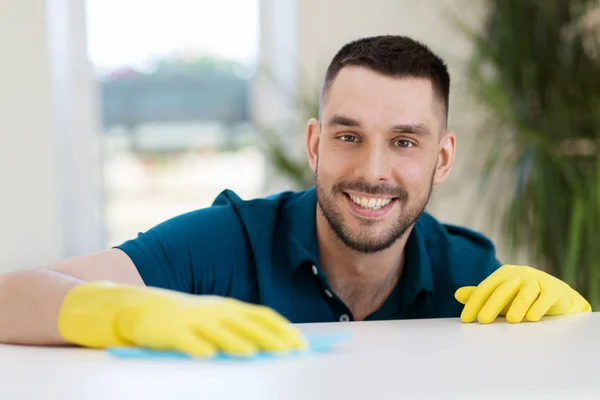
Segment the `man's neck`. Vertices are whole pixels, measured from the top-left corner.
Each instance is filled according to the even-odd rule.
[[[356,319],[362,319],[378,309],[387,298],[395,286],[402,273],[404,262],[406,242],[411,230],[408,231],[389,248],[378,252],[369,254],[357,252],[349,248],[339,239],[318,209],[317,214],[317,233],[320,262],[332,289],[351,309]]]

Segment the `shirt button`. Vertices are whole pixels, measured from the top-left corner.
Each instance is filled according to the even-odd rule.
[[[317,267],[314,265],[312,267],[312,271],[314,275],[317,275],[318,273]]]
[[[342,322],[346,322],[350,320],[349,316],[347,314],[343,314],[341,315],[339,320]]]
[[[331,293],[332,292],[326,289],[325,292],[326,296],[330,298],[334,297],[333,296],[333,294]]]

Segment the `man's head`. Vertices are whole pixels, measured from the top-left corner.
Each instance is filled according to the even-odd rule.
[[[445,63],[425,46],[409,38],[400,36],[381,36],[357,40],[346,45],[336,54],[327,70],[321,96],[320,120],[310,120],[307,129],[307,148],[309,161],[315,173],[319,208],[332,229],[347,246],[358,252],[371,253],[387,249],[410,229],[427,204],[433,186],[443,181],[452,167],[455,149],[455,134],[446,130],[450,79]]]

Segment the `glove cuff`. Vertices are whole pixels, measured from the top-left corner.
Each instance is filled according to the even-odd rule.
[[[98,282],[84,283],[76,286],[66,295],[60,310],[57,322],[59,332],[65,341],[74,344],[87,347],[98,348],[129,345],[127,341],[118,335],[115,323],[117,315],[123,304],[123,287],[111,282],[98,281]]]

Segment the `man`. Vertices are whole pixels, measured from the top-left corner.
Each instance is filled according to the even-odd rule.
[[[260,350],[284,352],[307,347],[301,334],[289,323],[447,317],[461,317],[464,322],[490,323],[503,314],[509,322],[536,321],[545,316],[591,311],[588,302],[562,281],[527,266],[501,266],[490,240],[468,229],[441,224],[424,211],[434,185],[444,181],[453,166],[457,137],[447,126],[450,78],[445,63],[425,46],[404,36],[383,36],[360,39],[344,46],[334,57],[326,73],[321,99],[319,120],[309,120],[306,130],[307,159],[315,174],[315,186],[307,191],[282,193],[261,199],[242,200],[230,191],[224,191],[212,206],[173,218],[108,251],[74,258],[40,269],[10,274],[0,277],[0,341],[7,343],[57,344],[69,343],[93,347],[132,345],[177,350],[199,356],[210,356],[219,351],[248,356]]]

